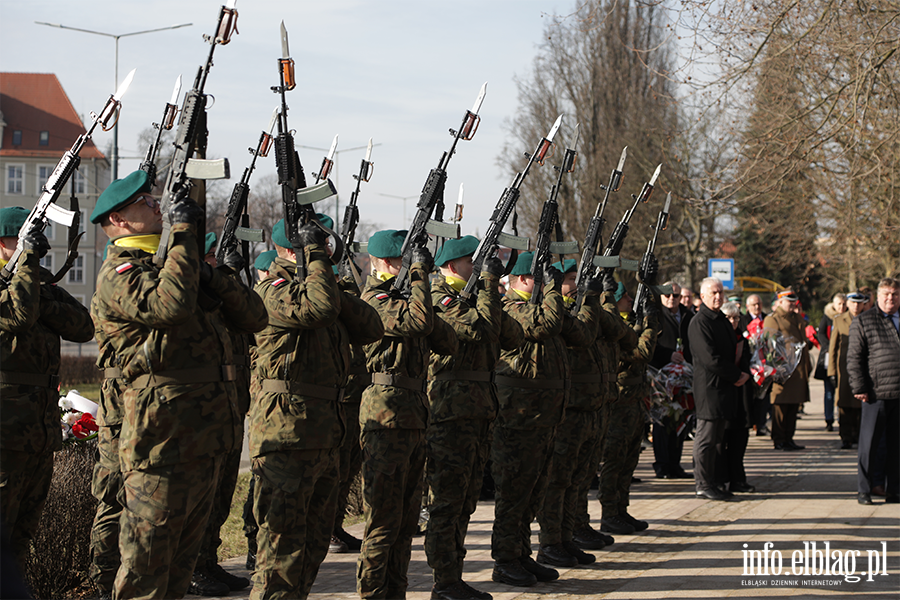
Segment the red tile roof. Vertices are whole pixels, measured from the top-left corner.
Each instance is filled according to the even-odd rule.
[[[55,74],[21,73],[0,73],[0,109],[5,124],[0,155],[7,157],[43,157],[59,159],[66,150],[70,149],[79,135],[85,132],[85,128]],[[83,158],[106,158],[89,139],[79,155]],[[40,131],[49,131],[49,145],[39,146]],[[20,130],[22,134],[21,144],[17,146],[12,145],[14,130]]]

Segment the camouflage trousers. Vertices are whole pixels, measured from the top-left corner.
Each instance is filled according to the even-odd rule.
[[[339,484],[339,448],[288,450],[269,453],[253,459],[254,491],[254,515],[259,528],[257,536],[257,566],[253,576],[252,600],[307,597],[328,550]]]
[[[360,443],[359,408],[359,403],[346,402],[341,404],[344,415],[344,422],[346,427],[345,436],[340,451],[340,482],[333,530],[341,530],[345,515],[350,488],[361,468],[362,460],[362,451]]]
[[[141,471],[123,471],[123,488],[119,497],[124,509],[121,516],[119,544],[121,563],[115,582],[115,597],[124,599],[181,598],[186,593],[196,562],[212,505],[216,482],[222,463],[221,456],[191,462],[157,467]]]
[[[90,538],[91,562],[89,572],[91,579],[102,593],[112,593],[116,574],[120,565],[119,542],[120,520],[123,508],[119,498],[123,488],[123,480],[119,464],[119,437],[121,425],[110,427],[100,427],[98,434],[98,447],[99,459],[93,470],[92,485],[92,494],[98,502]]]
[[[638,463],[641,446],[641,440],[644,422],[643,401],[620,400],[603,405],[603,420],[604,438],[598,497],[600,501],[603,517],[607,518],[626,512],[629,502],[629,493],[632,477]]]
[[[547,469],[552,451],[555,428],[551,427],[531,430],[522,430],[495,426],[491,453],[493,477],[495,481],[495,515],[491,542],[492,556],[496,562],[508,562],[531,554],[531,525],[541,504],[547,483]]]
[[[10,546],[20,562],[29,550],[31,541],[36,531],[52,480],[54,454],[49,452],[34,454],[12,450],[2,449],[0,453],[0,517],[4,520],[5,530],[9,538]]]
[[[557,426],[553,446],[553,451],[548,469],[548,482],[542,505],[537,517],[540,527],[540,544],[545,545],[559,544],[564,541],[571,541],[575,527],[578,499],[586,479],[589,489],[590,479],[585,475],[589,473],[592,477],[596,469],[596,462],[591,463],[596,455],[596,449],[591,445],[600,420],[598,411],[566,410],[563,422]]]
[[[416,532],[421,504],[423,475],[425,460],[425,431],[418,429],[379,429],[361,432],[363,459],[363,491],[366,526],[357,569],[357,590],[362,598],[404,598],[408,584],[407,574],[411,555],[412,538]]]
[[[242,447],[239,446],[223,456],[222,466],[216,487],[212,508],[206,530],[201,545],[198,561],[199,565],[218,562],[217,551],[222,542],[220,535],[220,531],[230,513],[232,501],[240,467]]]
[[[581,478],[578,482],[578,488],[575,498],[572,532],[590,526],[590,518],[588,507],[590,489],[601,462],[604,439],[603,422],[603,408],[594,412],[594,418],[590,425],[591,429],[586,446],[590,449],[590,455],[587,459],[589,466],[580,474]]]
[[[480,493],[484,469],[491,447],[492,420],[482,419],[464,419],[430,424],[426,432],[426,479],[431,495],[430,513],[424,545],[428,563],[434,572],[434,581],[439,587],[461,580],[466,550],[464,545],[470,516],[475,510]]]

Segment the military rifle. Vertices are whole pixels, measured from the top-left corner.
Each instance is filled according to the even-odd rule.
[[[583,303],[589,280],[596,275],[595,257],[602,242],[602,230],[605,220],[603,216],[611,193],[618,191],[621,183],[622,173],[627,155],[627,145],[621,153],[619,162],[611,173],[607,186],[600,185],[601,189],[605,190],[603,201],[599,203],[587,229],[582,250],[582,256],[576,279],[576,301],[572,309],[577,313]]]
[[[72,147],[66,151],[49,177],[42,187],[40,196],[19,231],[17,247],[7,263],[0,271],[0,281],[8,283],[18,269],[18,260],[23,250],[23,239],[36,225],[43,232],[49,219],[70,228],[78,229],[80,215],[77,211],[77,202],[74,210],[65,210],[55,204],[66,184],[80,163],[80,152],[99,124],[104,132],[112,129],[118,119],[121,106],[121,99],[133,80],[135,70],[131,70],[114,94],[110,96],[99,115],[92,111],[90,115],[92,122],[86,132],[78,136]],[[74,239],[76,245],[79,238]],[[108,123],[114,118],[113,123]]]
[[[405,292],[409,287],[409,271],[412,266],[412,255],[415,248],[425,246],[428,240],[429,233],[443,237],[459,238],[459,226],[439,223],[430,219],[438,204],[443,204],[444,189],[447,177],[446,168],[455,152],[459,140],[469,141],[474,137],[481,120],[478,114],[486,93],[487,82],[481,88],[471,111],[467,110],[458,129],[449,129],[453,140],[450,150],[443,153],[437,167],[431,170],[421,193],[417,206],[417,210],[401,248],[401,266],[398,274],[394,279],[393,290]]]
[[[557,199],[561,188],[564,174],[573,172],[577,154],[577,145],[579,137],[578,125],[575,129],[574,142],[566,150],[560,166],[554,167],[558,172],[558,178],[555,185],[551,187],[548,199],[543,206],[537,233],[536,245],[532,261],[531,272],[535,283],[530,302],[535,305],[542,303],[543,293],[543,277],[545,269],[552,259],[551,236],[555,230],[559,235],[558,203]]]
[[[222,265],[226,256],[236,250],[240,241],[244,262],[244,271],[248,285],[252,285],[253,280],[249,269],[249,242],[263,242],[263,232],[259,229],[253,229],[249,228],[248,198],[250,190],[249,181],[253,171],[258,157],[267,157],[273,141],[272,133],[278,116],[278,108],[273,113],[267,129],[262,131],[256,148],[247,148],[252,156],[251,164],[246,168],[240,181],[235,184],[226,212],[224,224],[216,255],[217,262]]]
[[[658,215],[654,233],[648,244],[647,248],[642,258],[639,270],[640,280],[635,296],[635,299],[633,304],[636,317],[636,322],[641,323],[643,316],[643,308],[642,308],[644,297],[649,293],[647,279],[648,279],[650,263],[650,256],[654,253],[659,234],[667,228],[671,198],[671,192],[668,192],[664,207]]]
[[[182,78],[180,74],[175,83],[171,99],[165,106],[163,116],[160,123],[152,123],[152,127],[157,130],[155,140],[150,144],[144,159],[139,168],[147,173],[151,186],[156,186],[157,168],[155,162],[161,141],[162,130],[171,130],[178,112],[177,101],[182,85]]]
[[[204,35],[203,39],[211,46],[205,62],[198,70],[192,89],[185,95],[181,110],[181,115],[174,142],[175,150],[172,163],[160,201],[160,210],[163,216],[163,228],[160,243],[153,262],[161,269],[166,258],[171,227],[170,214],[175,207],[189,197],[192,185],[190,179],[226,179],[230,176],[228,159],[209,160],[192,158],[198,145],[205,147],[206,131],[206,97],[204,90],[216,46],[228,44],[236,30],[238,13],[235,8],[236,0],[227,0],[227,4],[220,8],[214,36]],[[203,247],[205,232],[205,223],[201,223],[197,232],[199,246]],[[205,208],[205,197],[198,197],[196,202]]]
[[[343,260],[350,269],[358,286],[362,284],[362,279],[357,266],[354,261],[354,254],[353,247],[356,229],[359,222],[358,198],[362,182],[368,182],[373,174],[374,164],[370,159],[373,146],[371,137],[368,143],[366,155],[361,162],[359,174],[354,176],[356,183],[355,189],[351,196],[350,202],[345,208],[341,231],[341,239],[344,245],[344,255]]]
[[[473,272],[460,294],[462,298],[468,300],[475,294],[478,282],[484,262],[496,252],[500,243],[513,246],[520,249],[527,249],[527,243],[522,247],[520,238],[503,234],[502,230],[514,208],[520,194],[520,188],[534,163],[542,165],[548,153],[553,146],[553,139],[561,124],[562,115],[560,115],[553,124],[547,136],[541,139],[531,154],[525,154],[529,159],[523,171],[517,173],[512,182],[503,192],[495,207],[494,211],[490,219],[487,231],[477,247],[473,257]]]
[[[295,147],[293,134],[288,126],[286,92],[294,89],[296,85],[294,61],[290,56],[287,32],[283,20],[280,27],[281,34],[282,57],[278,59],[280,84],[271,88],[275,93],[280,94],[281,108],[278,120],[278,134],[275,140],[275,155],[278,178],[282,191],[285,233],[295,253],[297,278],[301,280],[305,279],[307,272],[303,250],[299,237],[299,227],[312,221],[337,240],[333,260],[340,261],[343,246],[333,231],[323,226],[316,217],[312,203],[334,195],[336,191],[330,180],[326,178],[323,182],[307,187],[305,174]]]

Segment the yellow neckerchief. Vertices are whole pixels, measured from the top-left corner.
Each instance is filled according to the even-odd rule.
[[[141,235],[122,236],[112,241],[115,246],[129,248],[136,248],[152,254],[156,253],[160,244],[161,234],[145,234]]]
[[[567,296],[563,296],[564,305],[568,308],[569,308],[575,304],[576,300],[576,298],[571,297]]]
[[[386,282],[390,280],[396,276],[394,275],[389,273],[378,271],[375,273],[375,277],[383,282]]]
[[[627,322],[630,314],[630,310],[629,312],[621,312],[620,310],[620,314],[621,318]]]
[[[463,290],[467,283],[467,281],[453,275],[444,275],[446,281],[452,288],[458,292]]]
[[[7,265],[8,261],[5,259],[0,258],[0,269],[1,269]]]
[[[531,292],[527,292],[513,288],[510,288],[510,292],[517,294],[520,298],[526,302],[530,300],[533,294]]]

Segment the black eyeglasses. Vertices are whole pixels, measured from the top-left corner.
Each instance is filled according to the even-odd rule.
[[[158,200],[150,194],[140,194],[131,205],[135,205],[143,201],[148,207],[152,209],[158,207]]]

